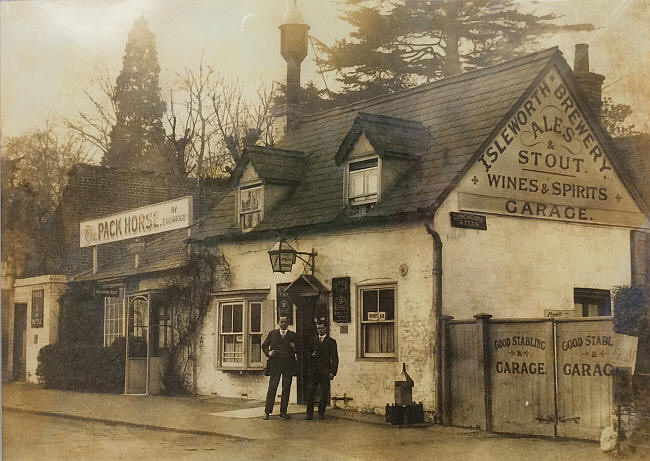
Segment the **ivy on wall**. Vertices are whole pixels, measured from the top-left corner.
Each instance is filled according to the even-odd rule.
[[[209,310],[213,292],[227,287],[230,282],[230,268],[224,256],[214,254],[205,248],[192,252],[188,265],[167,276],[161,295],[165,303],[173,313],[172,329],[173,339],[168,358],[163,374],[164,393],[173,394],[183,394],[196,393],[196,378],[198,353],[201,343],[200,333]]]

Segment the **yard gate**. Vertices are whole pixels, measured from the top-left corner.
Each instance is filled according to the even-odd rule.
[[[612,377],[614,369],[608,356],[613,334],[611,319],[492,319],[490,315],[480,314],[473,320],[446,320],[444,331],[444,364],[443,402],[445,423],[458,426],[478,428],[489,431],[536,435],[598,439],[603,428],[609,424],[612,405]]]

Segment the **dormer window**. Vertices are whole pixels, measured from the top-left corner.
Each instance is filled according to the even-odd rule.
[[[372,158],[366,160],[350,162],[348,168],[349,173],[348,184],[348,202],[349,206],[364,205],[378,202],[379,186],[379,165],[378,158]]]
[[[262,220],[263,201],[263,185],[259,183],[240,187],[240,217],[241,229],[244,231],[252,229]]]

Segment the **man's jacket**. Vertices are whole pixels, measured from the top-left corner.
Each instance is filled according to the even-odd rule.
[[[262,344],[262,349],[264,353],[268,358],[266,370],[268,376],[271,372],[278,371],[291,372],[293,375],[297,373],[296,349],[297,337],[295,332],[288,330],[283,338],[278,328],[269,332],[266,338]],[[276,351],[276,354],[272,357],[269,356],[271,351]]]
[[[316,375],[322,378],[328,377],[329,374],[335,375],[337,374],[339,359],[338,360],[337,342],[327,334],[321,343],[318,336],[313,337],[308,344],[306,354],[310,361],[309,372],[312,376]],[[316,352],[316,357],[313,356],[313,352]]]

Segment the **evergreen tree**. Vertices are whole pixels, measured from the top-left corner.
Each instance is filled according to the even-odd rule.
[[[114,97],[116,116],[116,122],[111,131],[109,149],[102,161],[103,165],[125,169],[135,169],[167,173],[172,171],[170,159],[170,149],[166,142],[166,136],[162,120],[165,110],[165,104],[161,97],[159,82],[160,67],[158,60],[155,38],[144,18],[139,18],[129,33],[123,60],[123,68],[117,78]]]
[[[356,28],[350,35],[352,40],[344,39],[337,41],[331,47],[319,42],[319,49],[325,53],[321,62],[325,70],[335,70],[343,87],[343,93],[356,100],[384,94],[500,62],[531,50],[542,35],[565,30],[582,31],[595,29],[589,24],[555,25],[555,14],[539,15],[520,11],[514,0],[345,0],[351,8],[341,17]]]

